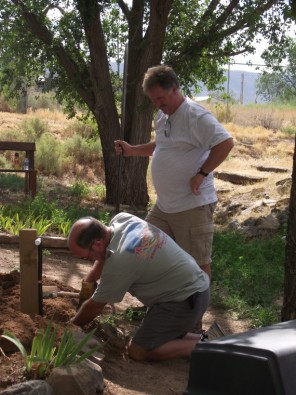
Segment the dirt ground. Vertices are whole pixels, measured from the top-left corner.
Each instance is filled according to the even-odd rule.
[[[122,343],[118,345],[110,343],[104,350],[105,358],[101,365],[105,382],[104,395],[181,395],[187,386],[190,363],[188,360],[179,359],[156,363],[132,361],[127,357]],[[75,313],[77,305],[77,299],[70,297],[64,297],[43,300],[43,317],[38,316],[33,320],[27,315],[20,312],[19,265],[19,250],[18,245],[0,245],[0,303],[1,307],[0,322],[0,330],[6,328],[13,332],[25,345],[29,345],[38,328],[46,326],[48,320],[54,316],[54,322],[58,323],[61,329],[67,325],[69,320]],[[81,280],[92,265],[72,257],[69,253],[62,252],[57,253],[43,254],[43,285],[57,285],[61,291],[79,291]],[[0,391],[15,383],[25,380],[23,364],[20,354],[12,344],[2,340],[0,344],[3,352],[0,352]],[[249,329],[248,322],[237,321],[225,311],[220,311],[210,308],[205,317],[204,324],[206,330],[214,321],[218,322],[227,333],[240,333]],[[124,312],[128,307],[140,305],[136,299],[127,294],[122,302],[114,306],[117,313]],[[139,323],[134,321],[130,323],[120,323],[120,329],[127,339]]]

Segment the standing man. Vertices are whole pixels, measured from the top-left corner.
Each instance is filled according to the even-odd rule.
[[[74,223],[68,237],[68,246],[73,254],[81,258],[95,260],[101,268],[96,267],[90,279],[97,280],[100,275],[100,280],[92,297],[82,304],[72,321],[76,325],[83,326],[101,313],[106,303],[113,303],[120,302],[127,291],[148,307],[145,317],[128,346],[128,352],[131,358],[138,360],[160,360],[190,356],[201,336],[190,332],[190,330],[206,311],[209,301],[209,278],[199,267],[193,258],[179,247],[172,239],[159,229],[135,216],[125,213],[120,213],[114,217],[108,227],[92,217],[82,218]]]
[[[115,152],[124,156],[152,156],[151,170],[153,181],[157,196],[157,201],[146,217],[146,221],[153,224],[173,238],[182,249],[192,255],[201,268],[211,277],[211,258],[214,229],[213,215],[217,200],[213,172],[227,157],[233,146],[233,139],[220,123],[215,119],[211,113],[182,94],[177,77],[173,69],[165,65],[149,68],[144,77],[142,86],[144,92],[159,110],[154,121],[156,140],[146,144],[131,145],[124,141],[120,140],[115,141]],[[200,322],[196,329],[201,329]]]

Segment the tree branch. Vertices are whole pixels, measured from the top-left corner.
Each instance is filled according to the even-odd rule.
[[[117,3],[121,10],[125,16],[128,22],[129,22],[130,15],[130,11],[128,5],[125,3],[126,2],[122,0],[118,0]]]
[[[86,76],[88,73],[86,67],[83,73],[80,70],[73,59],[69,56],[64,48],[61,44],[57,45],[54,41],[54,36],[46,26],[40,23],[36,15],[30,12],[22,1],[18,0],[11,0],[20,9],[23,16],[28,26],[29,30],[41,40],[46,46],[50,47],[53,53],[55,54],[61,65],[64,69],[69,79],[75,87],[77,91],[90,108],[94,108],[94,97],[91,92],[89,86],[84,86],[87,79]]]
[[[63,14],[64,16],[65,12],[64,9],[62,9],[59,5],[55,5],[51,4],[49,5],[45,8],[43,12],[44,12],[45,16],[47,14],[49,10],[54,9],[56,9],[60,11],[62,15]]]

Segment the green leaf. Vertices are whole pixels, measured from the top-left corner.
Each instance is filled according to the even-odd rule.
[[[4,333],[1,337],[12,342],[12,343],[16,345],[16,346],[19,350],[24,358],[27,358],[27,353],[23,345],[19,339],[9,331],[8,330],[4,330]]]

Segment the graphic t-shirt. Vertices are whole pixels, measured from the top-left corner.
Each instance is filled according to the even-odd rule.
[[[183,250],[166,234],[154,226],[130,214],[122,213],[115,216],[110,224],[113,232],[110,243],[107,249],[106,259],[99,283],[93,296],[94,300],[103,303],[116,303],[122,300],[126,292],[138,298],[144,305],[149,306],[158,302],[183,301],[193,293],[205,291],[209,286],[209,278],[200,268],[192,257]]]

